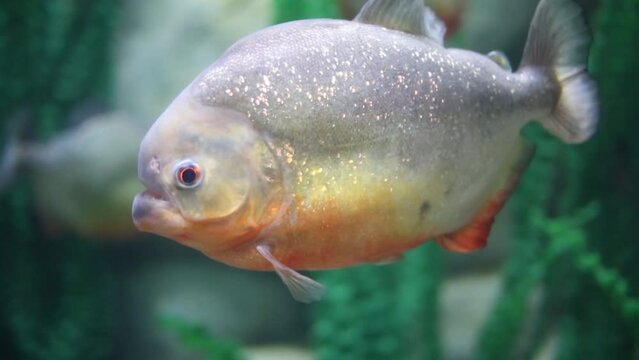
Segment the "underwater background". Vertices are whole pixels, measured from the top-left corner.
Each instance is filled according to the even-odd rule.
[[[274,23],[309,17],[351,18],[364,1],[348,0],[158,0],[154,2],[105,0],[10,0],[0,3],[0,132],[4,147],[0,223],[0,359],[533,359],[639,359],[639,197],[639,126],[636,109],[639,93],[639,0],[581,0],[593,34],[589,68],[600,87],[601,117],[598,133],[584,145],[564,145],[535,124],[526,128],[523,135],[536,145],[536,155],[498,221],[486,249],[474,254],[450,254],[430,242],[407,254],[403,260],[387,266],[364,266],[312,274],[329,289],[323,301],[308,306],[294,302],[275,274],[249,272],[226,267],[172,241],[135,232],[130,223],[130,195],[140,186],[135,179],[137,145],[146,128],[185,85],[238,38]],[[445,18],[451,32],[446,45],[486,52],[500,48],[517,64],[537,0],[427,0]],[[8,171],[16,141],[51,156],[25,160]]]

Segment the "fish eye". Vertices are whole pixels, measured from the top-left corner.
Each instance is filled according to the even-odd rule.
[[[201,168],[198,164],[191,160],[184,160],[177,165],[175,171],[175,177],[177,185],[182,188],[187,189],[191,189],[196,187],[200,185],[202,181],[203,176]]]

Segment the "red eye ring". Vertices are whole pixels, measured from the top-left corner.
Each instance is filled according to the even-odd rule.
[[[178,185],[183,188],[188,189],[194,188],[200,185],[202,181],[202,170],[198,164],[190,160],[185,160],[180,163],[176,166],[175,175],[176,181]]]

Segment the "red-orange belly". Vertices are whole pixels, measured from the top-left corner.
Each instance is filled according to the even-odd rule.
[[[406,251],[428,240],[431,234],[419,234],[419,216],[415,215],[415,227],[406,228],[406,221],[398,221],[398,212],[392,206],[379,206],[385,202],[377,202],[370,198],[356,204],[351,203],[347,206],[333,202],[324,203],[321,207],[304,207],[300,205],[294,207],[295,211],[290,211],[281,219],[279,224],[268,231],[259,239],[222,254],[206,254],[217,260],[238,267],[255,270],[272,270],[271,265],[256,252],[255,247],[261,242],[269,245],[274,256],[289,267],[300,270],[340,268],[365,263],[383,262],[396,258]]]

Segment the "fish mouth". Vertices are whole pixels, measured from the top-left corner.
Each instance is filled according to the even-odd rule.
[[[133,201],[132,208],[132,216],[134,224],[138,230],[157,234],[163,236],[172,238],[176,233],[184,231],[185,222],[177,208],[172,203],[168,198],[161,193],[150,190],[147,190],[136,195]]]
[[[138,196],[145,198],[152,201],[168,201],[168,200],[166,196],[160,192],[154,191],[148,189],[138,194]]]
[[[153,208],[157,206],[165,206],[168,201],[162,194],[147,190],[136,195],[133,202],[132,215],[134,222],[137,221],[142,220],[148,216]]]

